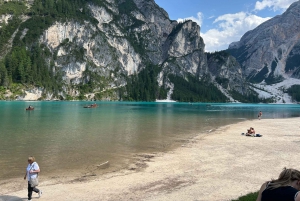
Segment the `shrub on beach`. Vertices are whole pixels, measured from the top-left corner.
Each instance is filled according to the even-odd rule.
[[[250,193],[244,196],[237,198],[239,199],[233,200],[231,201],[252,201],[256,200],[257,196],[258,196],[258,192],[254,192],[256,193]]]

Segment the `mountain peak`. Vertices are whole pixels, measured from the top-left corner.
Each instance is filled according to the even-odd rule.
[[[298,72],[298,68],[300,65],[295,65],[293,61],[298,55],[300,32],[300,27],[299,23],[300,19],[300,1],[297,1],[290,6],[282,15],[279,15],[263,23],[256,28],[244,34],[240,41],[231,44],[228,49],[237,59],[245,70],[245,72],[251,82],[260,82],[266,79],[268,83],[277,82],[285,78],[291,77],[300,78],[295,72]]]

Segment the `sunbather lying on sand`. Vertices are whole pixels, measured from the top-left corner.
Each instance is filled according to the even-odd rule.
[[[255,131],[253,127],[250,127],[250,129],[247,129],[246,137],[247,136],[255,136]]]

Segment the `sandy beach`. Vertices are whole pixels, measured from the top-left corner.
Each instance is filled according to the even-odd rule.
[[[258,191],[262,183],[272,178],[276,178],[284,167],[300,169],[299,158],[300,148],[299,144],[300,140],[300,118],[291,118],[287,119],[267,119],[246,121],[222,127],[204,135],[203,134],[183,142],[181,147],[165,153],[147,153],[137,156],[134,164],[129,165],[127,169],[102,175],[89,175],[85,177],[75,178],[71,181],[64,179],[63,175],[51,178],[45,178],[41,171],[39,188],[43,190],[43,196],[39,199],[35,193],[32,200],[47,200],[72,201],[79,200],[92,201],[103,200],[116,201],[120,200],[171,201],[191,200],[196,201],[224,201],[234,199],[251,192]],[[1,185],[0,200],[27,200],[27,185],[23,178],[23,171],[18,179],[9,180]],[[256,133],[260,133],[264,137],[247,137],[240,134],[251,126],[255,128]]]

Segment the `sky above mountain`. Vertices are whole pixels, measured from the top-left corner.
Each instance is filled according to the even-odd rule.
[[[200,25],[201,35],[205,43],[205,50],[208,52],[212,52],[227,49],[230,43],[241,40],[240,39],[246,32],[255,28],[260,24],[273,17],[281,14],[294,2],[299,0],[222,0],[154,0],[158,5],[168,12],[170,19],[180,21],[187,19],[191,19]]]

